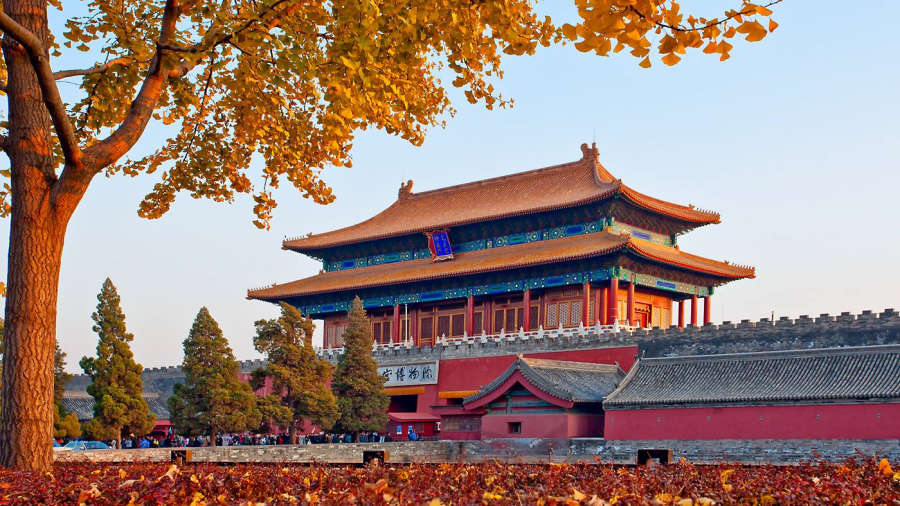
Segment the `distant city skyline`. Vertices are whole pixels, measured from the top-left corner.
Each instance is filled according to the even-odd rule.
[[[311,276],[322,267],[317,261],[281,249],[281,239],[349,226],[373,216],[394,202],[401,182],[414,179],[417,192],[579,159],[581,143],[597,142],[601,164],[630,186],[651,196],[720,212],[723,223],[703,227],[678,238],[683,251],[757,267],[757,278],[723,286],[713,299],[713,322],[776,317],[900,307],[900,270],[896,269],[900,240],[894,222],[900,211],[896,190],[900,185],[900,102],[897,98],[900,65],[888,49],[895,47],[892,22],[900,16],[900,3],[885,0],[844,7],[788,1],[778,5],[774,17],[781,27],[760,43],[737,42],[730,61],[722,62],[706,54],[689,55],[675,67],[640,68],[632,57],[603,58],[579,53],[571,46],[540,49],[535,57],[507,57],[504,78],[495,85],[516,102],[511,110],[484,111],[454,93],[457,112],[445,129],[433,129],[421,148],[376,131],[361,132],[353,147],[353,169],[331,168],[323,173],[338,198],[332,205],[319,206],[284,187],[276,192],[279,204],[270,231],[258,231],[251,223],[252,199],[242,197],[227,206],[180,195],[169,213],[158,221],[137,218],[137,205],[159,176],[97,178],[73,218],[66,241],[60,284],[58,339],[68,358],[68,370],[79,373],[78,358],[94,353],[97,339],[90,318],[103,280],[109,275],[120,292],[136,359],[146,367],[180,364],[183,342],[200,307],[205,305],[224,330],[238,359],[259,358],[252,345],[255,319],[276,317],[277,306],[245,299],[248,288]],[[146,153],[162,142],[168,128],[154,123],[130,156]],[[866,26],[865,36],[847,36],[846,32]],[[8,248],[8,234],[1,234],[0,247]]]

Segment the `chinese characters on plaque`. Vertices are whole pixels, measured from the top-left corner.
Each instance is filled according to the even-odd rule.
[[[436,262],[453,259],[453,254],[449,236],[447,229],[425,233],[428,240],[428,246],[432,256],[432,260]]]
[[[378,367],[378,373],[386,379],[384,386],[387,387],[435,384],[437,383],[438,369],[438,361],[433,362],[392,365]]]

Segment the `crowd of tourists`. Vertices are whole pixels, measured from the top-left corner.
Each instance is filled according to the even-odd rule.
[[[126,449],[203,447],[210,446],[210,436],[203,435],[186,437],[175,434],[169,434],[165,436],[149,436],[137,437],[133,435],[122,439],[121,448]],[[258,434],[222,434],[216,436],[215,441],[216,446],[266,446],[291,444],[289,434],[262,435]],[[316,434],[297,434],[295,444],[327,444],[350,443],[356,442],[353,433],[340,433],[320,432]],[[404,435],[364,431],[359,433],[359,443],[377,443],[403,441],[415,441],[423,439],[410,429],[409,435]],[[117,448],[117,440],[110,440],[105,443],[111,448]],[[58,440],[59,445],[65,444],[65,440]]]

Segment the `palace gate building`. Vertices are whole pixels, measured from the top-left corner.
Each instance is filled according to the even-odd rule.
[[[574,162],[428,191],[414,192],[412,180],[402,185],[396,201],[374,217],[350,227],[283,241],[283,248],[321,260],[324,269],[318,275],[248,291],[248,298],[271,302],[286,301],[324,324],[324,352],[339,352],[352,299],[359,295],[367,309],[377,349],[429,350],[478,341],[484,343],[518,335],[519,339],[566,335],[589,328],[596,333],[710,323],[713,291],[722,284],[754,276],[754,268],[706,258],[680,250],[677,238],[699,226],[720,223],[717,213],[648,196],[624,184],[599,163],[596,146],[581,145],[582,156]],[[602,396],[609,394],[635,361],[636,347],[607,345],[545,351],[522,357],[500,351],[484,356],[418,354],[435,360],[378,360],[392,399],[390,416],[403,433],[416,424],[428,435],[443,420],[442,436],[476,437],[485,426],[493,433],[552,436],[600,435],[602,423],[578,421],[581,414],[602,412]],[[521,423],[513,420],[520,406],[528,417],[555,413],[570,419],[562,424]],[[594,393],[566,387],[567,382],[596,384]],[[511,421],[488,424],[486,416],[499,410]],[[539,385],[561,386],[549,394]],[[500,381],[502,376],[522,378],[513,383]],[[607,364],[598,368],[586,364]]]

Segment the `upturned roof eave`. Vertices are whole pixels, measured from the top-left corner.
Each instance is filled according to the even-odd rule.
[[[316,237],[315,235],[305,238],[283,241],[282,249],[303,253],[322,250],[330,248],[408,235],[428,232],[436,229],[453,227],[520,216],[525,216],[583,205],[608,198],[615,194],[618,190],[614,188],[605,193],[576,201],[551,205],[481,217],[447,222],[432,225],[425,227],[417,227],[398,232],[394,232],[349,240],[336,241],[332,243],[308,246],[296,245],[291,245],[292,242],[299,242]],[[383,213],[399,202],[399,200],[372,218],[370,220],[375,218]],[[343,230],[355,227],[365,222],[359,224],[337,230]]]
[[[427,226],[411,228],[401,231],[311,245],[302,245],[303,242],[318,237],[315,235],[305,238],[286,240],[282,242],[282,249],[302,253],[310,253],[332,248],[426,232],[437,229],[455,227],[494,220],[531,215],[584,205],[608,199],[621,194],[632,204],[654,213],[698,226],[721,223],[720,216],[716,213],[708,219],[692,219],[643,202],[628,193],[632,190],[620,182],[616,182],[608,191],[586,198],[568,202],[538,207],[526,210],[521,210],[461,220],[443,222]],[[335,232],[356,227],[376,218],[401,201],[399,199],[390,206],[369,219],[354,225],[335,230]],[[331,233],[327,232],[320,235]]]
[[[671,258],[660,257],[647,250],[627,234],[622,234],[617,244],[583,253],[557,256],[533,261],[521,261],[481,268],[475,268],[467,270],[429,274],[425,268],[421,274],[397,280],[361,283],[351,286],[305,291],[297,291],[293,293],[265,295],[259,292],[275,289],[273,287],[249,291],[246,298],[268,301],[282,300],[286,298],[319,295],[324,293],[373,288],[459,277],[518,269],[563,262],[568,262],[608,255],[619,251],[623,251],[647,260],[691,272],[699,273],[726,282],[755,277],[755,270],[728,264],[730,269],[738,269],[744,272],[729,272],[683,263]],[[712,260],[685,253],[681,253],[706,261]],[[361,267],[362,271],[369,267]],[[359,277],[365,277],[362,272]],[[566,240],[562,238],[552,240]]]
[[[651,212],[695,226],[720,223],[720,215],[714,212],[678,204],[649,196],[631,188],[615,178],[599,161],[599,153],[595,146],[589,148],[586,144],[581,146],[582,158],[578,160],[517,173],[416,193],[403,193],[389,206],[370,218],[350,226],[301,238],[289,239],[282,242],[282,249],[305,253],[310,253],[331,248],[424,232],[444,227],[452,227],[487,221],[534,214],[582,205],[620,195],[632,204]],[[505,212],[488,213],[464,219],[439,221],[406,229],[328,240],[325,236],[341,233],[371,223],[390,210],[408,201],[443,194],[452,195],[456,192],[482,185],[500,185],[537,174],[569,169],[576,169],[580,167],[590,170],[598,192],[588,197]]]
[[[382,283],[362,284],[340,290],[323,290],[313,291],[284,296],[254,296],[248,291],[248,299],[266,300],[271,299],[283,299],[287,297],[308,296],[337,291],[356,289],[374,288],[382,286],[390,286],[398,284],[413,283],[460,276],[465,276],[538,266],[560,262],[574,261],[597,256],[603,256],[627,247],[627,241],[605,249],[593,252],[539,261],[517,263],[453,273],[433,275],[424,275],[395,282]]]
[[[687,265],[687,264],[658,256],[651,253],[632,241],[627,244],[629,250],[635,254],[644,258],[667,265],[724,279],[730,280],[747,279],[755,279],[755,269],[738,266],[734,266],[735,269],[739,269],[745,272],[738,272],[728,273],[722,270],[718,270],[706,269],[699,267]]]

